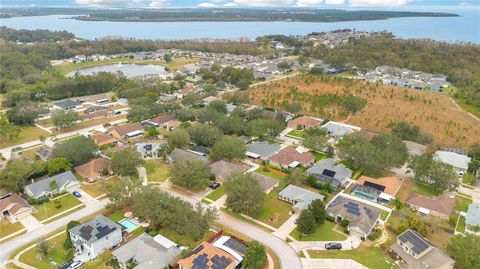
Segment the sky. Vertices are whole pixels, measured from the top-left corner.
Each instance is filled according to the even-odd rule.
[[[436,8],[446,9],[450,8],[454,9],[465,8],[480,8],[480,0],[1,0],[3,6],[16,7],[14,6],[61,7],[85,7],[108,8],[175,8],[188,7],[211,8],[236,7],[303,7],[326,8],[368,8],[373,9],[377,8],[388,9],[400,9],[415,10],[427,8],[432,10]]]

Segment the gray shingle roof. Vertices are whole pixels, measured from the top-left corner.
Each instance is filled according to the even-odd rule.
[[[78,226],[74,227],[69,230],[70,233],[78,236],[82,238],[87,242],[92,243],[108,235],[117,230],[121,230],[121,226],[109,219],[102,215],[97,215],[95,218]]]
[[[480,225],[480,203],[476,202],[478,203],[474,203],[470,204],[468,209],[465,223],[470,226],[475,226]]]
[[[326,129],[329,135],[330,135],[333,137],[340,137],[353,132],[354,131],[353,129],[343,125],[335,123],[336,122],[328,122],[321,127],[325,129]]]
[[[257,155],[262,159],[267,159],[272,156],[280,150],[280,145],[276,144],[270,144],[269,142],[263,141],[257,141],[259,142],[255,142],[248,147],[247,150],[247,156],[250,152],[250,154]]]
[[[328,158],[320,161],[313,166],[307,170],[307,173],[315,176],[317,180],[325,182],[329,182],[335,189],[344,183],[346,178],[351,178],[353,171],[344,165],[340,163],[337,164],[334,159]]]
[[[216,176],[214,177],[219,178],[224,180],[228,179],[231,174],[237,172],[241,172],[245,171],[244,167],[238,164],[221,160],[218,161],[214,162],[209,165],[211,172]]]
[[[66,109],[77,106],[81,104],[81,102],[74,100],[68,99],[63,101],[55,102],[54,105],[60,107],[64,109]]]
[[[307,208],[313,200],[321,200],[323,201],[325,197],[323,195],[304,189],[294,185],[290,184],[279,193],[280,198],[281,197],[286,198],[291,201],[296,201],[293,207],[298,210],[303,210]]]
[[[256,172],[250,174],[254,177],[261,188],[264,192],[278,185],[278,181],[272,178],[259,173],[254,173]]]
[[[470,162],[471,158],[465,155],[459,154],[454,152],[446,151],[438,151],[434,153],[433,159],[450,165],[456,168],[462,169],[465,170],[468,168],[468,163]]]
[[[41,196],[44,192],[50,192],[52,191],[50,185],[51,181],[56,181],[58,188],[60,189],[66,184],[70,182],[79,182],[71,171],[68,171],[63,173],[44,179],[40,180],[34,183],[28,185],[24,188],[29,189],[33,196],[37,197]]]

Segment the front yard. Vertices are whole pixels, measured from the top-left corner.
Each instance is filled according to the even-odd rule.
[[[348,238],[344,235],[333,230],[334,226],[335,228],[335,223],[329,221],[325,221],[325,223],[321,225],[317,226],[317,227],[314,233],[310,234],[304,235],[296,229],[291,232],[290,235],[294,238],[300,241],[342,241],[347,239]]]
[[[42,257],[42,254],[38,251],[36,246],[26,252],[20,256],[19,260],[24,263],[39,269],[45,269],[56,268],[60,265],[65,262],[67,258],[66,256],[67,254],[63,247],[64,242],[66,239],[66,232],[58,236],[47,241],[49,247],[49,251],[46,257]]]
[[[258,220],[273,227],[278,228],[287,220],[292,216],[289,213],[292,211],[292,206],[288,203],[285,202],[278,199],[278,195],[275,191],[266,196],[264,204],[262,213],[254,217]]]
[[[288,132],[286,136],[292,138],[302,140],[305,138],[305,132],[302,130],[293,130],[289,132]]]
[[[460,232],[461,233],[465,233],[466,226],[465,222],[466,218],[460,215],[459,217],[457,226],[456,231]]]
[[[6,218],[5,218],[0,221],[0,239],[4,237],[14,233],[18,231],[23,229],[25,227],[19,222],[17,222],[13,224],[9,222]]]
[[[148,182],[162,182],[166,180],[170,175],[171,167],[170,165],[166,164],[161,160],[147,160],[144,165],[145,169],[146,169]]]
[[[456,202],[455,209],[462,212],[467,212],[468,210],[469,205],[473,202],[472,199],[467,198],[457,195],[456,198]]]
[[[207,195],[207,198],[213,201],[215,201],[219,199],[224,195],[225,195],[225,190],[224,185],[222,185]]]
[[[33,125],[22,125],[24,126],[19,126],[21,131],[18,137],[11,139],[6,139],[4,138],[0,139],[0,148],[5,148],[21,144],[32,141],[38,140],[40,136],[42,136],[47,137],[51,135],[47,132]]]
[[[35,205],[34,207],[38,211],[32,215],[38,220],[41,221],[47,218],[63,212],[69,209],[82,204],[82,202],[75,197],[70,193],[57,199],[48,201],[47,203],[40,205]],[[55,202],[57,200],[60,202]]]
[[[93,183],[83,182],[81,184],[81,189],[86,192],[94,198],[106,193],[106,190],[107,186],[111,186],[115,185],[119,183],[121,179],[115,176],[114,176],[107,179],[100,179]]]

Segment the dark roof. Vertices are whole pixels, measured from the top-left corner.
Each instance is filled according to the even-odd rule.
[[[121,226],[102,215],[98,215],[93,219],[87,222],[73,228],[69,230],[70,233],[75,234],[81,237],[88,242],[92,243],[108,235],[117,230],[121,230]]]
[[[81,102],[74,100],[69,99],[67,100],[56,102],[53,104],[64,109],[73,107],[77,106],[81,104]]]
[[[412,230],[408,230],[403,233],[396,238],[405,244],[410,243],[412,249],[415,253],[420,254],[431,246],[431,244],[419,234],[416,232]]]
[[[192,147],[191,146],[190,150],[206,155],[210,153],[210,149],[204,146],[200,145],[196,145]]]

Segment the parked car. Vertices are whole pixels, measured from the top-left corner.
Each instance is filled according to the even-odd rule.
[[[80,267],[82,265],[83,265],[84,262],[80,260],[79,260],[75,261],[75,262],[71,264],[69,268],[72,269],[76,269]]]
[[[69,265],[72,265],[74,261],[72,260],[68,260],[70,261],[67,261],[58,267],[58,269],[67,269],[71,266]]]
[[[338,250],[342,249],[342,245],[341,243],[329,242],[331,243],[326,243],[325,245],[325,249],[330,250],[335,249],[333,250]]]
[[[209,184],[209,188],[214,189],[214,190],[221,186],[221,184],[217,182],[213,182]]]
[[[111,124],[107,122],[108,123],[104,123],[103,126],[104,127],[112,126],[111,125]]]
[[[81,197],[81,193],[77,191],[73,191],[72,193],[75,197],[80,198]]]

